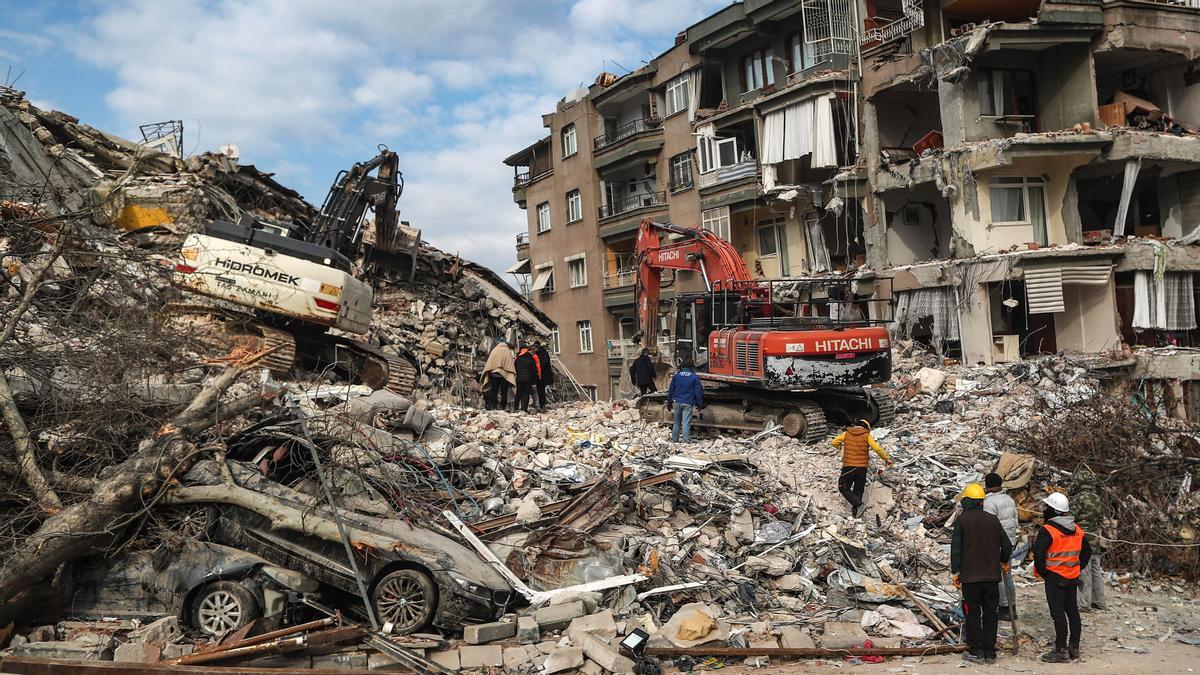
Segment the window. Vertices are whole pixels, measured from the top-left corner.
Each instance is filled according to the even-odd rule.
[[[814,65],[816,60],[815,53],[811,44],[805,42],[801,33],[798,33],[791,36],[789,40],[789,46],[791,61],[791,70],[794,74]]]
[[[583,215],[582,210],[581,190],[575,189],[566,194],[568,223],[572,223],[581,220]]]
[[[701,220],[702,228],[712,232],[726,241],[730,241],[730,218],[729,207],[726,206],[702,211],[701,216]]]
[[[761,89],[764,85],[774,85],[773,62],[773,55],[771,47],[765,49],[757,50],[742,58],[742,79],[743,93]]]
[[[669,161],[669,188],[672,192],[689,188],[693,186],[693,168],[692,155],[691,150],[674,156]]]
[[[593,353],[592,327],[590,321],[586,320],[577,322],[577,326],[579,334],[580,350],[581,353]]]
[[[669,81],[666,86],[665,97],[665,106],[666,116],[669,117],[685,110],[689,107],[689,76],[685,74],[677,77]]]
[[[558,329],[554,329],[550,332],[549,339],[549,344],[552,354],[561,354],[561,349],[560,334]]]
[[[562,157],[566,158],[575,154],[577,150],[576,131],[574,124],[569,124],[561,130]]]
[[[548,202],[543,202],[537,205],[537,232],[540,233],[549,231],[551,227],[550,210],[550,206]]]
[[[701,136],[698,140],[698,152],[700,159],[700,173],[707,173],[725,167],[734,165],[738,163],[737,138],[709,138]]]
[[[582,385],[582,389],[586,396],[593,402],[597,401],[598,391],[597,385]]]
[[[587,286],[587,276],[585,254],[580,253],[566,258],[569,274],[571,288],[577,288]]]
[[[790,266],[787,245],[785,218],[779,215],[771,220],[759,221],[757,229],[759,252],[759,257],[765,258],[777,256],[779,263],[778,275],[786,275],[790,273]]]
[[[1026,71],[1000,70],[983,70],[978,83],[978,91],[980,102],[980,116],[1019,116],[1032,118],[1036,115],[1033,73]]]
[[[536,275],[531,291],[539,291],[543,294],[553,293],[555,289],[554,284],[552,263],[545,263],[535,267]]]
[[[1040,177],[1007,177],[1002,176],[990,178],[989,184],[992,224],[997,225],[1032,225],[1035,241],[1041,245],[1048,245],[1045,213],[1044,180]]]

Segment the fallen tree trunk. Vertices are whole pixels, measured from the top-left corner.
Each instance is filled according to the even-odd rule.
[[[63,562],[93,553],[96,547],[108,539],[97,534],[116,532],[130,520],[129,516],[154,499],[167,481],[187,471],[201,453],[189,438],[219,420],[212,409],[217,406],[221,395],[251,364],[243,363],[229,368],[208,383],[193,401],[152,437],[139,444],[138,450],[115,468],[111,476],[100,481],[89,498],[66,508],[46,519],[35,533],[26,539],[0,567],[0,602],[6,603],[27,587],[50,575]]]

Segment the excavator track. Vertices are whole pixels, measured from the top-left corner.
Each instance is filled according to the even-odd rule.
[[[879,389],[867,388],[866,392],[875,411],[875,415],[876,419],[872,422],[873,426],[882,427],[891,425],[896,420],[896,406],[895,402],[887,392]]]
[[[169,303],[166,309],[177,317],[189,317],[195,319],[210,319],[215,330],[210,335],[213,339],[196,336],[199,341],[209,344],[216,350],[225,350],[228,354],[242,349],[251,353],[271,350],[259,363],[275,375],[286,376],[293,370],[296,358],[296,342],[293,336],[288,332],[265,325],[243,314],[201,304]]]

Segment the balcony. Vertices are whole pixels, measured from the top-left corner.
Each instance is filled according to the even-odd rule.
[[[635,359],[640,351],[641,346],[628,339],[615,339],[607,341],[607,351],[609,359]]]
[[[667,206],[666,195],[664,191],[636,194],[608,204],[603,205],[598,209],[599,217],[602,220],[639,210]]]
[[[535,181],[543,177],[552,173],[552,168],[548,166],[542,168],[530,169],[515,172],[514,179],[514,189],[522,188]]]
[[[609,133],[601,134],[593,139],[594,150],[598,151],[627,139],[641,134],[661,131],[661,119],[656,117],[639,118],[618,126]]]
[[[738,163],[700,174],[698,184],[700,190],[752,177],[756,179],[759,175],[759,168],[756,160],[750,159]]]
[[[518,261],[524,260],[528,260],[529,256],[529,235],[526,231],[516,235],[516,253]]]
[[[636,278],[637,268],[633,267],[620,269],[615,272],[609,272],[604,275],[603,286],[604,289],[611,289],[627,287],[634,285]]]

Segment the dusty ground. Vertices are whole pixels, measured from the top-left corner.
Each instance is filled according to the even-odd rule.
[[[1029,584],[1018,591],[1026,614],[1019,623],[1024,636],[1019,657],[1013,657],[1002,652],[996,666],[965,664],[959,655],[894,658],[879,664],[851,664],[844,662],[792,661],[757,669],[731,664],[720,670],[724,673],[753,673],[757,674],[812,672],[899,673],[929,675],[1003,671],[1037,674],[1073,673],[1111,673],[1144,675],[1200,672],[1200,647],[1178,642],[1176,636],[1200,637],[1200,600],[1195,593],[1177,593],[1168,583],[1155,595],[1143,590],[1125,593],[1109,589],[1109,611],[1083,614],[1082,663],[1052,664],[1040,662],[1037,657],[1053,640],[1053,629],[1040,585]],[[1011,634],[1011,623],[1002,622],[1000,629],[1002,644]]]

